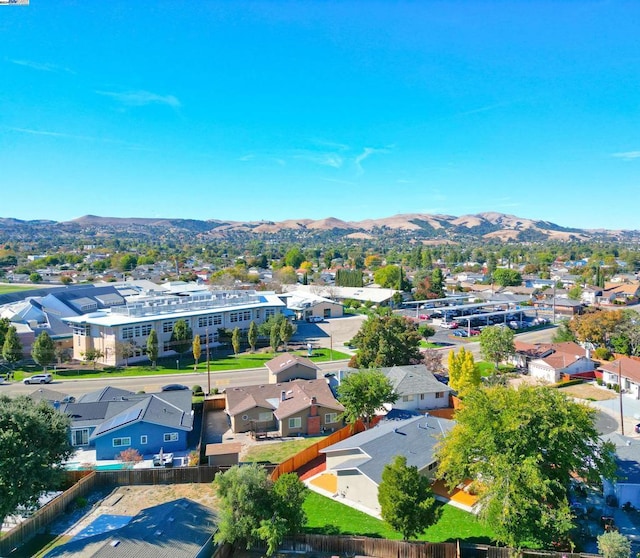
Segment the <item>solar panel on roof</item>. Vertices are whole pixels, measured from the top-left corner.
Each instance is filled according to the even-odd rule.
[[[108,421],[102,424],[96,431],[96,433],[102,433],[119,427],[134,421],[137,420],[142,412],[142,408],[137,407],[124,413],[117,415]]]

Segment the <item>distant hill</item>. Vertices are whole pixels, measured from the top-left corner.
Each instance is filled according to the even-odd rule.
[[[204,242],[217,239],[240,240],[244,238],[266,237],[286,241],[316,238],[320,240],[343,239],[368,239],[389,237],[397,240],[418,241],[431,244],[440,242],[489,241],[540,242],[549,240],[568,241],[608,240],[613,241],[639,241],[639,231],[581,229],[565,227],[543,220],[533,220],[496,212],[487,212],[471,215],[456,216],[436,214],[401,214],[383,218],[349,222],[331,217],[317,220],[307,219],[291,219],[283,221],[261,221],[243,222],[237,221],[152,218],[117,218],[88,215],[66,222],[42,221],[26,221],[9,218],[0,218],[0,242],[9,239],[24,240],[42,237],[81,235],[88,237],[96,236],[123,235],[135,238],[157,237]]]

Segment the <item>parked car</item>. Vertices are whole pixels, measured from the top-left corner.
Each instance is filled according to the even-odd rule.
[[[184,385],[180,384],[169,384],[162,387],[160,391],[174,391],[189,390],[190,388]]]
[[[430,316],[426,314],[420,314],[419,317],[419,319],[425,321],[430,319]]]
[[[310,316],[307,318],[307,322],[312,323],[316,323],[323,322],[324,320],[324,318],[320,316]]]
[[[24,379],[23,382],[25,384],[40,384],[51,383],[53,378],[51,374],[47,373],[45,374],[36,374]]]
[[[445,329],[456,329],[460,326],[459,325],[457,322],[453,321],[449,322],[446,322],[441,324],[441,327]]]
[[[478,329],[470,329],[469,333],[470,333],[471,336],[476,336],[481,334],[481,331]]]
[[[634,429],[636,433],[640,433],[640,423],[639,423],[635,425]]]

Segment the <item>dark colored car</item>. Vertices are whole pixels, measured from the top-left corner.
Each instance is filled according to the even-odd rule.
[[[175,391],[188,390],[190,389],[186,386],[181,384],[169,384],[164,386],[160,389],[163,391]]]
[[[635,425],[634,429],[636,433],[640,433],[640,423],[639,423]]]

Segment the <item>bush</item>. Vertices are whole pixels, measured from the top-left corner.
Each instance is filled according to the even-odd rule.
[[[195,385],[192,387],[192,391],[193,395],[197,396],[201,396],[205,394],[204,393],[202,387],[199,385]]]
[[[604,383],[602,379],[603,378],[596,378],[596,381],[597,385],[602,386]]]
[[[79,508],[83,508],[87,506],[88,502],[87,498],[83,497],[78,497],[75,501],[76,507]]]
[[[606,385],[607,389],[612,389],[612,385],[611,383],[607,383]]]
[[[216,387],[211,390],[210,394],[217,395],[219,392],[219,388]]]
[[[116,459],[124,463],[133,465],[133,464],[141,462],[144,459],[137,449],[133,448],[129,448],[120,452],[116,457]]]
[[[606,348],[604,347],[600,347],[594,350],[594,357],[599,360],[610,360],[612,359],[612,355],[610,351]]]
[[[619,393],[620,391],[620,386],[619,384],[615,384],[614,383],[613,388],[616,393]]]

